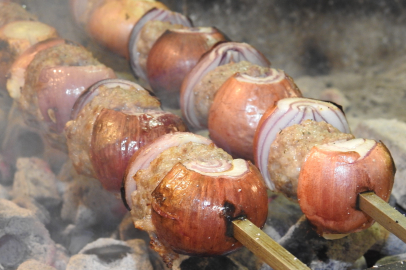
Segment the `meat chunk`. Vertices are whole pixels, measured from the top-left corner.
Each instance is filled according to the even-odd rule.
[[[2,26],[10,22],[16,21],[19,20],[26,20],[37,21],[37,17],[34,15],[25,10],[22,6],[16,3],[12,2],[1,2],[0,5],[0,26]]]
[[[167,30],[178,29],[182,29],[187,27],[179,24],[172,24],[169,22],[158,21],[156,20],[154,21],[148,21],[141,30],[139,34],[139,38],[137,43],[138,59],[140,67],[146,72],[146,64],[149,52],[156,40]]]
[[[21,110],[25,121],[28,126],[35,128],[43,133],[52,146],[60,146],[64,151],[66,147],[65,137],[62,132],[64,125],[67,120],[62,124],[58,124],[60,118],[69,119],[71,107],[65,106],[72,106],[79,94],[91,85],[84,85],[76,86],[77,82],[74,78],[78,77],[76,69],[65,69],[68,67],[88,67],[93,71],[109,69],[93,57],[91,53],[81,46],[70,43],[63,43],[43,50],[37,53],[26,69],[25,83],[21,91],[21,95],[18,101]],[[115,76],[113,71],[110,72],[106,71],[101,79]],[[61,84],[62,89],[55,86],[62,82],[66,82],[67,88]],[[92,84],[95,82],[81,81],[84,83]],[[57,124],[63,127],[57,128],[53,126]],[[47,109],[47,106],[52,108],[52,110]],[[61,75],[55,75],[56,72]],[[59,102],[62,98],[63,102]]]
[[[200,82],[198,82],[193,90],[195,97],[195,107],[196,113],[198,118],[202,120],[202,123],[207,123],[208,116],[210,108],[213,102],[215,94],[224,82],[234,74],[238,72],[250,75],[258,74],[255,76],[260,78],[260,74],[264,74],[270,69],[266,67],[262,67],[258,66],[246,61],[242,61],[234,64],[234,62],[227,64],[219,66],[205,75]]]
[[[293,199],[297,199],[297,194],[296,196],[299,175],[302,163],[304,162],[306,156],[313,146],[340,140],[349,140],[355,137],[351,134],[343,133],[326,122],[318,122],[311,120],[304,120],[301,124],[293,125],[282,130],[277,136],[272,144],[268,160],[268,170],[276,190],[282,192],[287,196]]]
[[[166,256],[170,260],[177,256],[173,251],[166,247],[157,239],[155,231],[156,231],[151,219],[152,211],[151,206],[152,196],[151,194],[158,185],[175,164],[196,160],[208,162],[212,160],[224,160],[231,161],[232,157],[221,149],[216,147],[212,144],[208,145],[190,142],[180,146],[169,148],[161,153],[156,159],[151,162],[150,166],[146,169],[140,170],[135,174],[134,179],[137,184],[137,189],[131,194],[132,200],[132,205],[137,206],[132,208],[131,212],[135,227],[147,231],[151,239],[151,244],[158,253],[165,258]]]
[[[141,90],[133,88],[129,89],[124,89],[120,87],[110,88],[103,86],[98,89],[99,93],[87,104],[83,108],[75,119],[70,121],[66,125],[65,132],[69,151],[69,155],[78,173],[91,177],[96,175],[92,167],[90,157],[90,150],[93,128],[97,117],[104,108],[120,111],[125,111],[142,112],[149,109],[160,109],[160,102],[149,94],[146,90]]]

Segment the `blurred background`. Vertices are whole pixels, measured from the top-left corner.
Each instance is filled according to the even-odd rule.
[[[319,98],[324,91],[331,88],[339,90],[338,95],[335,90],[327,95],[336,95],[336,101],[344,105],[348,118],[395,118],[406,121],[406,110],[403,105],[406,97],[406,66],[405,62],[406,42],[406,0],[376,0],[370,1],[356,0],[352,1],[338,0],[227,0],[223,1],[209,0],[162,0],[170,9],[188,15],[196,26],[215,26],[223,32],[232,40],[251,44],[268,57],[274,68],[282,69],[293,78],[306,97]],[[91,40],[74,24],[69,11],[69,0],[18,0],[26,5],[28,10],[38,16],[40,21],[53,25],[62,37],[79,42],[88,48],[102,62],[126,76],[132,77],[128,61],[105,50]]]

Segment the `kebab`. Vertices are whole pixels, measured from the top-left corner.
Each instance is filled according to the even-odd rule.
[[[108,190],[117,190],[117,182],[112,181],[114,171],[106,169],[97,172],[96,168],[106,168],[99,163],[105,164],[105,160],[112,160],[107,154],[113,154],[117,164],[126,164],[125,159],[130,156],[133,152],[124,153],[123,161],[116,158],[120,149],[109,146],[107,141],[111,138],[111,134],[104,134],[99,130],[104,130],[104,123],[118,123],[118,127],[128,128],[129,124],[120,125],[119,119],[127,119],[131,116],[135,116],[133,122],[142,124],[141,117],[149,117],[148,122],[157,125],[156,137],[165,132],[167,127],[177,131],[185,130],[179,120],[175,119],[175,124],[171,123],[170,117],[159,122],[159,118],[168,114],[159,110],[159,102],[146,91],[139,86],[126,81],[112,79],[101,81],[81,94],[73,106],[71,102],[66,103],[66,108],[73,108],[72,115],[75,120],[70,122],[66,125],[68,145],[75,166],[80,173],[98,178]],[[50,108],[42,109],[41,104],[41,91],[44,87],[43,85],[50,76],[40,76],[49,69],[63,78],[70,73],[54,72],[56,66],[60,69],[59,64],[65,67],[71,63],[82,63],[86,68],[88,63],[94,63],[91,57],[84,51],[82,47],[63,40],[52,40],[48,43],[40,44],[18,61],[22,66],[16,65],[13,70],[21,68],[20,72],[10,77],[10,89],[20,104],[30,104],[29,108],[21,106],[28,122],[35,123],[35,125],[52,125],[52,128],[45,129],[43,134],[50,135],[59,135],[60,126],[64,126],[66,117],[51,112],[65,112],[60,106],[65,104],[54,104],[44,103]],[[266,209],[266,194],[262,188],[262,195],[263,209]],[[119,107],[128,113],[123,116],[117,111]],[[88,136],[83,136],[82,126],[89,126],[89,129],[84,129]],[[153,132],[148,132],[148,140],[154,139]],[[266,219],[266,211],[262,210],[262,221]],[[53,92],[67,87],[52,87]],[[86,140],[82,143],[81,138],[92,138],[90,143]],[[119,137],[127,139],[127,134],[118,134]],[[27,74],[23,80],[19,80],[23,73]],[[257,180],[262,178],[256,170]],[[144,131],[146,127],[141,125],[139,130]],[[142,143],[142,138],[137,138],[137,142]],[[128,140],[129,144],[133,144],[135,140]],[[121,180],[120,171],[116,179]],[[60,55],[66,56],[66,58],[54,57]],[[109,139],[104,141],[103,134]],[[117,171],[123,168],[118,165]],[[13,87],[13,81],[18,85]],[[22,85],[22,92],[18,91]],[[78,96],[73,96],[73,101]],[[95,144],[99,147],[91,147]],[[136,150],[135,146],[130,150]],[[76,149],[80,149],[78,155]]]
[[[198,129],[205,126],[207,122],[204,117],[200,117],[204,119],[202,121],[196,116],[197,114],[195,107],[203,106],[206,111],[212,108],[211,102],[209,98],[209,104],[205,103],[208,98],[201,99],[196,102],[189,102],[199,95],[203,93],[203,96],[207,97],[208,96],[205,92],[207,88],[203,88],[204,90],[200,91],[196,91],[191,90],[195,84],[203,81],[202,77],[204,77],[206,71],[203,67],[199,69],[203,71],[203,76],[201,74],[197,75],[194,74],[198,73],[199,67],[198,67],[203,60],[210,52],[203,56],[199,62],[191,71],[186,77],[183,83],[181,91],[181,106],[183,114],[189,126],[195,129]],[[383,194],[383,199],[387,201],[393,184],[394,167],[392,159],[388,153],[388,150],[384,147],[385,151],[383,151],[384,160],[386,160],[382,168],[383,171],[387,171],[387,177],[377,181],[381,181],[383,186],[381,187]],[[223,139],[227,136],[223,136],[222,138],[225,142],[224,148],[228,150],[233,153],[231,149],[234,148],[230,144],[228,139]],[[355,145],[362,141],[366,141],[370,145],[376,145],[370,140],[357,140],[350,142],[355,142],[354,146]],[[223,54],[221,58],[220,56],[216,59],[225,59]],[[348,134],[344,136],[349,136],[348,140],[353,135],[346,133]],[[186,95],[189,99],[188,98],[186,103],[184,98]],[[237,123],[235,129],[237,129],[240,127]],[[367,227],[367,222],[364,226],[364,222],[363,224],[364,228]],[[377,212],[377,210],[371,211],[369,213]],[[300,171],[300,166],[295,169]],[[378,148],[382,148],[380,142]],[[214,91],[215,93],[218,89],[218,86]],[[233,104],[228,102],[227,102],[227,105]],[[373,190],[372,186],[368,189]],[[360,195],[359,197],[363,198],[363,195]],[[191,84],[191,88],[187,86]],[[220,130],[224,130],[223,126]],[[211,135],[215,139],[215,135]],[[309,196],[308,192],[305,196]],[[293,193],[297,192],[294,189]],[[357,195],[355,195],[354,198],[358,197]],[[211,52],[215,50],[212,48]],[[237,92],[233,92],[234,95]],[[231,105],[230,108],[234,108]],[[331,137],[330,140],[334,140]],[[385,206],[387,204],[382,204]],[[398,214],[397,216],[401,218]],[[349,132],[349,129],[346,131]],[[229,132],[228,135],[231,135]],[[392,223],[394,222],[392,219]],[[233,135],[236,133],[231,134]],[[360,200],[364,201],[363,199]]]
[[[255,135],[254,147],[255,161],[270,189],[278,191],[299,202],[302,210],[319,234],[327,238],[342,237],[349,233],[365,229],[372,225],[373,221],[369,215],[371,211],[363,212],[359,210],[358,202],[363,196],[358,194],[366,191],[373,192],[385,202],[389,200],[394,180],[395,166],[389,151],[382,142],[354,137],[350,132],[348,125],[342,112],[335,105],[315,100],[299,98],[288,98],[277,101],[277,106],[269,109],[262,117]],[[383,223],[382,226],[388,227],[388,223]]]

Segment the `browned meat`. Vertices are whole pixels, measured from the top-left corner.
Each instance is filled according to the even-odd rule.
[[[65,132],[67,139],[67,143],[69,150],[69,155],[78,173],[91,177],[95,175],[91,165],[90,157],[89,157],[92,133],[97,116],[99,115],[103,108],[125,111],[137,111],[141,112],[147,109],[159,109],[160,104],[158,100],[150,95],[146,90],[139,90],[134,88],[129,90],[120,87],[112,88],[108,88],[101,86],[99,90],[99,94],[92,99],[89,103],[85,105],[78,115],[76,119],[69,121],[66,125]]]
[[[312,147],[319,144],[323,144],[339,140],[349,140],[355,137],[351,134],[342,133],[331,125],[324,122],[318,122],[311,120],[304,120],[301,124],[293,125],[282,130],[277,136],[275,140],[272,144],[268,160],[268,168],[271,178],[275,185],[275,190],[282,192],[291,198],[296,199],[297,185],[301,166]]]
[[[214,97],[217,91],[226,80],[234,74],[238,72],[247,74],[251,75],[258,74],[265,74],[270,68],[257,66],[249,62],[245,61],[242,61],[237,63],[231,63],[219,66],[213,70],[207,73],[200,82],[198,82],[193,90],[195,94],[195,107],[196,113],[199,119],[202,119],[204,123],[207,123],[208,116],[211,105],[213,103]]]
[[[171,24],[170,22],[154,21],[148,21],[144,26],[140,32],[139,37],[137,44],[137,50],[139,53],[138,59],[140,67],[146,72],[146,64],[148,55],[151,48],[155,42],[166,30],[187,28],[185,26],[176,24]]]
[[[25,10],[22,6],[16,3],[10,2],[2,2],[4,3],[0,3],[0,27],[10,22],[20,20],[27,20],[36,21],[37,17],[34,15]]]
[[[214,146],[213,144],[209,145],[194,143],[190,142],[178,147],[173,147],[164,151],[154,160],[153,160],[148,168],[144,170],[139,170],[134,177],[137,184],[137,189],[131,194],[133,207],[131,212],[135,227],[147,231],[149,234],[151,239],[151,243],[156,251],[167,256],[176,256],[173,251],[169,250],[164,246],[160,242],[156,237],[155,232],[155,228],[151,219],[151,206],[152,196],[151,194],[168,172],[172,169],[175,164],[194,160],[207,161],[221,159],[231,161],[232,157],[221,149]]]

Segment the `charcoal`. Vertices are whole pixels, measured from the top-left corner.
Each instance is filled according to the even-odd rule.
[[[50,237],[48,230],[44,226],[31,211],[20,207],[11,201],[0,199],[0,228],[2,228],[0,231],[0,264],[7,269],[16,267],[23,262],[29,259],[35,259],[42,263],[49,265],[53,265],[55,262],[57,250],[55,243]]]
[[[326,267],[336,267],[353,264],[361,257],[377,242],[388,237],[388,232],[378,224],[375,224],[369,228],[360,232],[350,234],[343,238],[335,240],[327,240],[317,234],[313,229],[310,223],[305,217],[302,217],[295,225],[291,227],[287,234],[280,239],[279,243],[304,263],[309,265],[313,264],[320,268],[322,264]]]
[[[28,260],[21,264],[17,269],[18,270],[56,270],[56,268],[45,264],[40,262],[36,260],[31,260],[33,259],[29,260]]]
[[[30,197],[47,208],[52,208],[58,206],[61,202],[61,197],[59,194],[57,187],[57,179],[55,175],[51,170],[47,162],[39,158],[34,157],[30,158],[19,158],[17,161],[17,170],[14,176],[14,179],[12,193],[14,199],[21,197]]]
[[[0,184],[0,198],[3,199],[10,199],[10,194],[8,193],[10,193],[8,188]]]
[[[108,238],[101,238],[87,245],[77,254],[71,257],[67,266],[66,270],[88,269],[89,270],[95,269],[100,270],[106,269],[111,270],[117,269],[152,270],[152,266],[149,260],[148,252],[144,240],[132,240],[128,242],[125,242]]]
[[[391,256],[387,256],[382,258],[375,263],[375,266],[381,266],[389,264],[396,262],[404,262],[406,267],[406,253],[402,253],[404,254],[400,254]]]
[[[68,183],[63,196],[63,203],[61,213],[61,218],[78,228],[89,228],[96,225],[102,227],[106,230],[114,230],[115,228],[120,222],[122,218],[127,211],[124,207],[122,201],[114,194],[103,189],[99,181],[95,179],[82,176],[76,176],[74,180]]]
[[[50,223],[51,219],[50,212],[43,206],[30,197],[18,197],[12,201],[21,207],[32,211],[37,218],[44,224],[46,225]]]

